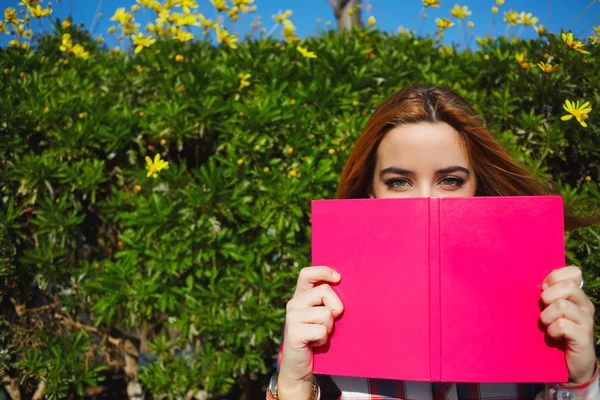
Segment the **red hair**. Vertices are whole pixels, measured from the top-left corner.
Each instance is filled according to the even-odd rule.
[[[462,97],[450,89],[437,86],[426,85],[405,87],[391,96],[380,105],[368,121],[344,168],[337,191],[337,198],[366,198],[373,178],[376,154],[379,144],[387,132],[399,125],[424,122],[431,123],[443,122],[453,127],[463,139],[477,182],[477,196],[514,196],[557,195],[552,185],[535,177],[516,162],[488,131],[471,105]],[[565,225],[568,229],[597,223],[599,219],[578,217],[565,210]]]

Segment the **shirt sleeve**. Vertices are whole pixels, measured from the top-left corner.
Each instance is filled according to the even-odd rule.
[[[546,390],[540,393],[536,396],[536,400],[595,400],[600,399],[600,381],[598,363],[596,363],[595,373],[589,381],[579,385],[561,384],[546,384]]]

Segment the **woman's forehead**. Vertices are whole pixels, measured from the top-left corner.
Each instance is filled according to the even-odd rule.
[[[444,168],[450,165],[460,165],[468,167],[469,163],[467,148],[461,136],[456,130],[446,123],[422,123],[418,124],[406,124],[394,128],[387,133],[382,140],[377,150],[377,167],[385,168],[401,162],[401,168],[433,168],[437,169]]]

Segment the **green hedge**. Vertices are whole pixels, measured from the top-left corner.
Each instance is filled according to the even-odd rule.
[[[275,364],[286,300],[291,296],[299,269],[310,264],[310,199],[333,198],[342,167],[369,116],[386,97],[407,84],[428,83],[450,86],[471,101],[499,141],[533,171],[554,181],[568,203],[588,213],[599,203],[600,126],[597,118],[600,98],[600,50],[591,46],[589,56],[568,48],[559,36],[550,35],[527,41],[495,40],[473,52],[440,46],[435,39],[382,33],[372,28],[338,36],[330,31],[301,41],[318,58],[306,59],[293,45],[265,39],[240,43],[237,49],[217,47],[206,41],[180,42],[163,38],[137,54],[110,51],[77,26],[66,28],[75,43],[82,43],[91,56],[84,60],[58,50],[64,30],[57,22],[54,32],[40,37],[30,49],[0,48],[0,295],[0,373],[17,379],[23,393],[30,393],[45,379],[47,397],[56,398],[85,391],[133,366],[130,379],[139,379],[144,392],[157,397],[181,398],[191,390],[225,394],[233,389],[260,392]],[[600,288],[600,227],[591,227],[568,233],[568,262],[583,266],[588,294],[598,303]],[[561,121],[565,99],[592,102],[586,129],[575,120]],[[548,74],[536,67],[523,68],[514,57],[523,51],[530,62],[549,61],[561,67]],[[147,177],[145,157],[159,155],[170,164],[155,177]],[[240,74],[250,74],[248,87],[240,88]]]

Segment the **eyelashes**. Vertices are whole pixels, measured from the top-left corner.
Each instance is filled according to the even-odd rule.
[[[456,190],[461,188],[465,185],[465,180],[459,177],[453,176],[445,177],[439,180],[438,184],[446,188],[446,190]],[[413,185],[408,179],[402,178],[393,178],[385,181],[385,183],[387,190],[396,191],[400,191],[405,189]]]

